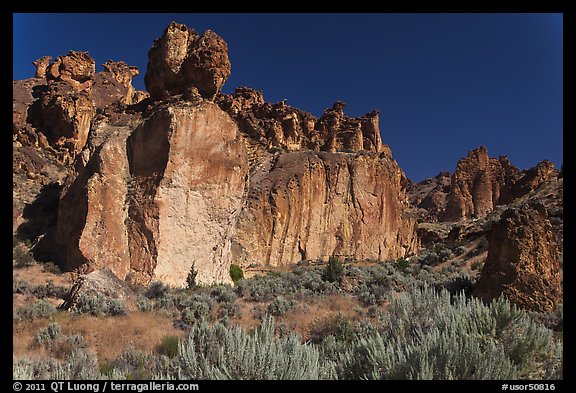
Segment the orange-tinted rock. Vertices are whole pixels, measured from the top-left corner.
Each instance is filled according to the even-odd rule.
[[[52,58],[52,57],[48,56],[44,56],[34,61],[33,64],[36,67],[35,78],[45,78],[46,74],[47,68]]]
[[[91,135],[91,140],[76,162],[76,174],[69,178],[60,203],[57,238],[62,250],[65,268],[86,271],[107,267],[122,279],[145,284],[155,279],[177,286],[185,286],[187,276],[193,263],[198,271],[197,282],[202,283],[229,282],[230,253],[231,237],[245,192],[247,169],[247,161],[237,128],[233,121],[213,103],[202,101],[194,104],[185,102],[157,107],[149,118],[134,130],[124,127],[113,127],[106,123],[99,124]]]
[[[271,169],[263,169],[254,173],[251,179],[247,202],[240,216],[234,240],[233,252],[234,260],[243,264],[289,265],[304,260],[326,260],[332,255],[361,259],[379,259],[398,258],[416,250],[418,246],[415,234],[415,218],[404,213],[406,199],[402,185],[404,175],[392,158],[383,154],[370,153],[354,154],[318,152],[286,152],[279,156]]]
[[[130,272],[130,258],[125,223],[127,219],[127,211],[125,205],[129,181],[129,167],[126,155],[126,139],[132,130],[121,127],[113,127],[103,123],[95,127],[95,134],[101,135],[101,140],[95,142],[97,135],[93,135],[90,148],[77,157],[74,173],[69,175],[63,189],[58,212],[56,239],[60,252],[61,266],[66,270],[78,270],[85,273],[94,270],[107,267],[118,277],[123,278]]]
[[[246,87],[242,87],[235,90],[234,95],[219,95],[216,101],[221,108],[227,112],[237,123],[241,131],[254,142],[268,148],[275,147],[295,151],[302,149],[335,152],[339,151],[350,152],[363,151],[381,152],[388,149],[381,143],[378,112],[374,111],[356,118],[350,118],[344,114],[345,103],[339,101],[325,111],[321,117],[317,118],[309,113],[288,105],[284,101],[273,104],[265,102],[262,92]]]
[[[229,269],[231,262],[230,246],[236,220],[241,208],[245,190],[248,167],[245,150],[236,126],[226,113],[210,102],[202,101],[196,103],[183,102],[159,109],[140,127],[135,130],[128,142],[128,154],[134,191],[128,207],[129,215],[128,227],[129,243],[132,265],[137,281],[141,277],[159,279],[172,285],[183,286],[193,263],[198,271],[197,281],[201,283],[230,282]]]
[[[503,295],[521,307],[531,310],[545,312],[550,312],[555,309],[558,303],[562,303],[562,273],[557,246],[550,222],[547,218],[544,206],[540,204],[523,205],[519,208],[508,208],[501,216],[501,220],[495,223],[488,235],[489,246],[488,257],[474,292],[478,296],[486,300],[491,300]]]
[[[149,59],[145,79],[145,84],[152,100],[162,100],[174,95],[181,94],[192,88],[196,88],[203,98],[212,99],[220,90],[230,73],[230,65],[227,45],[224,40],[212,31],[208,29],[201,37],[192,29],[182,24],[172,22],[154,43],[148,54]]]
[[[98,108],[104,108],[109,105],[116,103],[124,105],[133,105],[148,97],[147,92],[136,91],[132,85],[132,81],[133,77],[139,74],[138,68],[134,66],[128,66],[125,62],[121,61],[116,62],[109,60],[103,64],[104,71],[96,73],[92,90],[95,103]]]
[[[441,172],[433,178],[426,179],[419,183],[410,182],[407,188],[410,204],[417,208],[418,216],[427,221],[436,222],[443,213],[446,206],[446,198],[450,190],[451,176],[449,172]]]
[[[96,112],[96,108],[89,91],[78,91],[68,82],[50,82],[41,93],[35,105],[31,119],[34,127],[43,132],[51,146],[57,149],[70,151],[72,157],[82,150],[86,142],[90,128],[91,121]]]
[[[129,66],[123,61],[116,62],[109,60],[103,65],[105,72],[109,72],[113,79],[126,88],[126,94],[119,101],[124,104],[129,105],[135,104],[148,95],[144,92],[140,92],[136,95],[136,91],[132,85],[132,78],[140,73],[136,66]]]
[[[46,72],[46,76],[49,81],[65,81],[77,91],[90,89],[92,84],[95,72],[95,63],[93,58],[87,52],[69,51],[68,55],[60,56],[50,63]]]
[[[456,221],[469,218],[482,217],[491,212],[496,205],[506,185],[513,182],[519,175],[520,171],[509,163],[505,156],[497,160],[488,156],[487,149],[482,146],[469,152],[468,156],[458,162],[456,170],[452,176],[450,192],[447,197],[446,209],[442,217],[443,221]]]
[[[519,198],[535,190],[545,183],[557,180],[559,173],[555,168],[553,163],[547,160],[544,160],[533,167],[522,172],[521,176],[514,182],[509,184],[502,196],[498,204],[507,204],[513,202],[515,198]]]
[[[43,85],[43,80],[36,78],[24,79],[26,80],[13,81],[13,133],[15,138],[17,139],[21,133],[25,133],[28,125],[29,127],[28,110],[36,98],[32,95]],[[29,142],[25,142],[25,145],[29,145]]]

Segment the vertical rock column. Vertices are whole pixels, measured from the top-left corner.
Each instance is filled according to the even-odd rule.
[[[128,140],[128,157],[130,165],[132,195],[129,199],[129,214],[128,227],[130,254],[136,281],[148,281],[150,277],[175,286],[184,286],[193,263],[198,272],[197,281],[201,283],[230,282],[229,273],[231,236],[244,197],[247,172],[247,157],[236,126],[229,116],[212,103],[202,101],[196,104],[182,102],[176,105],[170,105],[158,110],[141,126],[136,129]]]

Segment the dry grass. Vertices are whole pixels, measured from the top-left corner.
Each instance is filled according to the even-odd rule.
[[[184,336],[184,332],[173,327],[171,318],[153,313],[136,312],[122,317],[114,317],[74,316],[68,312],[62,311],[55,315],[50,321],[46,319],[37,320],[27,323],[13,324],[13,357],[30,356],[40,356],[44,354],[44,350],[33,345],[34,337],[38,329],[46,327],[52,321],[57,322],[65,335],[71,335],[77,333],[82,334],[89,344],[89,349],[96,353],[100,362],[114,359],[124,351],[128,349],[133,341],[136,349],[149,353],[155,350],[165,335]]]
[[[43,271],[43,264],[35,264],[24,268],[13,269],[13,279],[19,279],[24,280],[34,285],[46,284],[49,281],[53,281],[54,285],[67,287],[72,285],[72,279],[70,274],[55,274]]]

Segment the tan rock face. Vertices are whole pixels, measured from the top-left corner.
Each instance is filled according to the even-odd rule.
[[[157,112],[131,135],[128,145],[128,151],[135,198],[130,202],[128,231],[133,262],[142,264],[133,269],[173,285],[183,285],[192,265],[198,270],[197,281],[202,283],[229,282],[230,246],[234,225],[241,208],[244,195],[247,172],[246,154],[236,126],[226,114],[213,104],[203,101],[197,104],[182,104],[168,107]]]
[[[438,222],[438,217],[443,214],[446,206],[446,200],[447,196],[450,191],[451,175],[449,172],[441,172],[433,178],[426,179],[419,183],[409,182],[407,189],[409,200],[411,205],[417,208],[418,216],[424,220],[431,222]]]
[[[125,225],[128,215],[125,201],[128,189],[129,167],[126,155],[126,139],[132,130],[121,127],[113,127],[104,123],[97,126],[94,130],[104,135],[98,144],[94,144],[90,150],[86,149],[77,159],[74,173],[68,176],[59,205],[56,239],[61,251],[60,258],[65,270],[79,270],[84,273],[97,269],[107,267],[118,277],[125,278],[130,270],[130,256],[128,250],[128,240]]]
[[[197,281],[201,283],[229,282],[231,235],[244,198],[247,172],[247,161],[237,128],[230,118],[214,104],[203,101],[195,104],[183,103],[159,107],[147,120],[134,130],[102,124],[97,127],[95,137],[100,134],[99,143],[90,144],[77,161],[77,176],[71,176],[60,203],[57,238],[62,247],[66,268],[87,271],[107,267],[122,279],[143,283],[158,279],[175,286],[183,286],[193,263],[198,271]]]
[[[488,257],[475,290],[476,295],[490,301],[502,294],[513,302],[526,309],[549,312],[554,310],[557,304],[562,302],[562,270],[559,260],[558,250],[550,222],[546,216],[545,209],[541,204],[529,206],[525,205],[520,208],[510,208],[503,213],[500,221],[494,224],[488,236],[489,244]]]
[[[148,54],[149,60],[144,82],[152,100],[161,100],[173,95],[181,94],[192,88],[196,88],[203,98],[211,99],[218,93],[230,74],[230,65],[227,45],[224,40],[215,33],[208,29],[201,37],[193,30],[184,25],[173,22],[167,27],[162,36],[157,39]]]
[[[138,68],[134,66],[128,66],[125,62],[121,61],[117,62],[109,60],[103,64],[104,71],[100,72],[95,75],[92,93],[97,108],[104,108],[112,104],[118,103],[122,105],[133,105],[148,97],[148,93],[135,90],[132,84],[133,77],[139,74]]]
[[[257,173],[252,176],[247,203],[240,216],[234,240],[233,250],[234,260],[246,265],[252,263],[272,265],[288,265],[303,260],[326,260],[332,255],[361,259],[368,258],[381,259],[396,258],[416,250],[415,219],[403,216],[402,185],[403,175],[394,160],[383,154],[359,154],[295,152],[280,155],[268,173]]]
[[[147,96],[144,92],[139,92],[136,95],[136,91],[132,85],[132,78],[140,73],[136,66],[128,66],[124,61],[115,62],[110,60],[103,64],[105,71],[109,73],[113,79],[126,88],[126,93],[119,101],[123,104],[132,105],[140,101]]]
[[[446,208],[441,220],[448,221],[457,221],[462,219],[485,216],[492,211],[497,203],[506,184],[512,183],[515,178],[519,176],[520,171],[511,165],[505,157],[498,159],[490,158],[486,148],[482,146],[469,152],[467,157],[460,160],[451,180],[451,188],[447,198]]]

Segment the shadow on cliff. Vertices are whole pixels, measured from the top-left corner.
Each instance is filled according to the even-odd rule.
[[[34,246],[32,250],[34,258],[38,261],[45,262],[56,262],[56,257],[55,236],[59,199],[62,187],[59,183],[54,182],[43,186],[36,198],[33,202],[25,207],[23,211],[23,217],[26,221],[17,228],[17,236],[19,240],[30,240]]]

